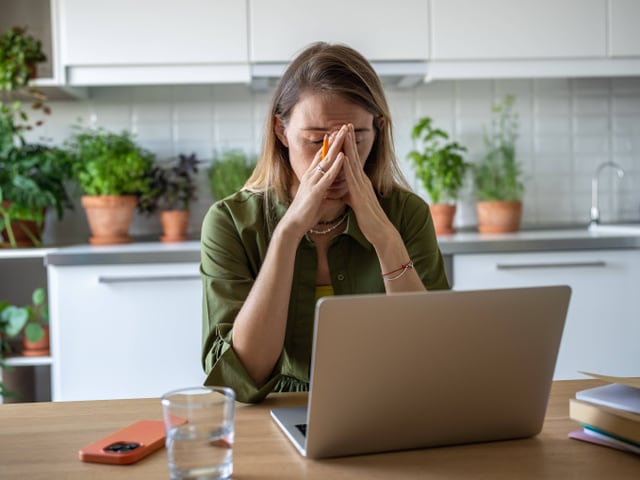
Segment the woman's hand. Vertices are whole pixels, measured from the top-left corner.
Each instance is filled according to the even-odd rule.
[[[317,152],[308,168],[303,175],[297,188],[293,193],[293,200],[281,222],[294,226],[301,236],[317,224],[324,210],[323,206],[327,197],[327,192],[340,173],[346,156],[337,149],[334,142],[325,159],[322,159],[322,148]],[[341,138],[339,132],[336,138]],[[343,133],[346,135],[346,128]]]
[[[364,164],[359,157],[355,133],[353,124],[345,125],[347,130],[342,147],[346,157],[343,168],[344,176],[348,186],[348,190],[344,198],[345,203],[349,205],[355,213],[360,229],[367,239],[375,247],[384,241],[391,228],[396,235],[397,232],[388,219],[379,202],[371,182],[364,170]]]
[[[351,206],[356,216],[359,228],[375,249],[379,259],[382,273],[396,270],[411,261],[403,240],[399,232],[390,221],[379,203],[376,193],[370,180],[364,170],[364,164],[359,157],[356,138],[353,125],[349,125],[349,131],[343,145],[343,150],[346,154],[343,169],[348,188],[344,202]],[[412,268],[404,271],[403,277],[384,282],[387,293],[414,291],[424,291],[425,288],[415,270]]]

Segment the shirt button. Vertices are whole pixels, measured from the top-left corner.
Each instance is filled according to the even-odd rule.
[[[341,273],[337,275],[337,279],[340,281],[343,281],[345,277],[344,278],[344,274]]]

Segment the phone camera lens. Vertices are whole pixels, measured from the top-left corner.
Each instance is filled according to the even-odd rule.
[[[141,445],[135,442],[117,442],[108,446],[103,450],[118,453],[123,453],[128,452],[137,448]]]

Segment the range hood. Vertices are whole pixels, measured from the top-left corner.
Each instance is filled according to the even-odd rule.
[[[382,61],[380,62],[372,61],[371,64],[381,79],[385,88],[395,88],[399,89],[415,87],[417,85],[424,82],[428,72],[428,63],[425,61]],[[251,66],[251,85],[254,90],[261,91],[272,89],[287,67],[288,63],[264,63],[253,63]]]

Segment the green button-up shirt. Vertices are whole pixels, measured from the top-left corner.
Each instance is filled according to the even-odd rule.
[[[290,246],[297,249],[283,350],[269,380],[262,386],[256,386],[232,348],[233,322],[255,281],[266,254],[270,238],[262,194],[242,191],[212,205],[203,222],[201,236],[201,273],[203,282],[203,366],[208,375],[205,385],[225,385],[235,389],[238,401],[259,402],[271,391],[303,391],[308,389],[310,360],[313,331],[317,261],[316,249],[311,239],[305,236],[298,246]],[[411,192],[396,190],[387,198],[379,198],[380,203],[390,220],[401,234],[415,269],[428,290],[449,289],[442,256],[438,246],[428,206],[419,196]],[[385,293],[385,288],[376,252],[359,229],[354,212],[349,212],[347,226],[344,232],[333,239],[328,251],[328,261],[333,288],[336,295],[374,293]],[[276,204],[273,213],[276,224],[286,211],[287,205]]]

